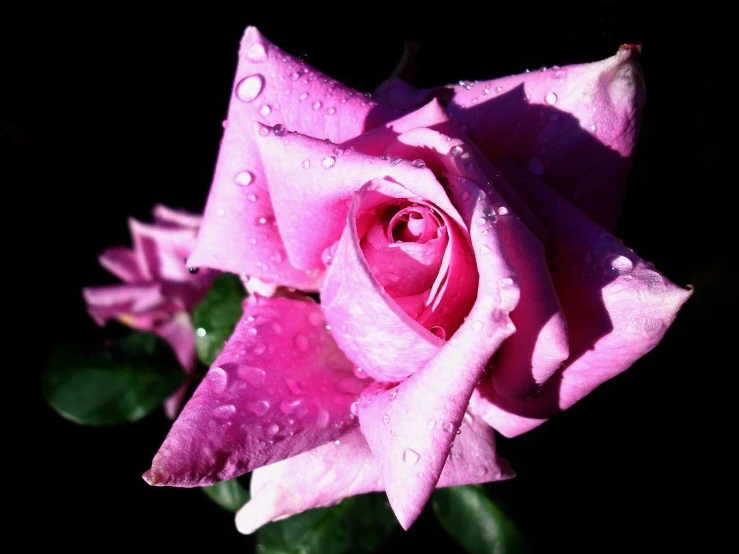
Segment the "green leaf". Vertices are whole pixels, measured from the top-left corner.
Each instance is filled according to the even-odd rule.
[[[135,333],[104,351],[84,351],[77,347],[62,347],[52,354],[49,365],[42,376],[42,393],[52,408],[64,417],[77,423],[91,425],[110,425],[136,421],[142,418],[158,407],[183,381],[185,377],[167,344],[153,334],[147,333]]]
[[[336,506],[311,510],[262,527],[257,533],[257,551],[261,554],[335,554],[373,552],[398,527],[396,519],[389,506],[384,494],[368,494],[348,498]]]
[[[471,554],[516,554],[530,552],[522,534],[513,522],[481,486],[462,486],[458,487],[436,489],[433,494],[433,508],[443,528]]]
[[[235,512],[248,502],[250,498],[248,490],[240,484],[237,478],[226,481],[222,481],[210,486],[201,487],[201,490],[214,502],[228,511]]]
[[[195,308],[193,314],[193,320],[196,331],[196,347],[199,359],[208,367],[212,364],[224,346],[224,342],[228,339],[242,314],[242,301],[247,296],[239,277],[233,274],[224,273],[215,280],[207,295]]]

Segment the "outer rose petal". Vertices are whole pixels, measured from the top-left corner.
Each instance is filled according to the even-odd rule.
[[[236,525],[240,532],[250,534],[268,522],[280,519],[314,508],[333,505],[348,497],[369,492],[384,490],[380,468],[360,430],[354,430],[342,437],[340,441],[321,446],[308,452],[256,470],[253,474],[251,484],[252,499],[236,514]],[[510,478],[514,476],[505,460],[496,455],[493,429],[479,419],[467,414],[463,421],[461,435],[457,436],[437,486],[442,487],[481,483]],[[416,479],[422,480],[424,475],[416,475]]]
[[[194,278],[188,271],[185,261],[192,250],[197,232],[191,228],[172,228],[154,224],[146,224],[129,218],[129,225],[135,252],[140,270],[149,281],[192,282]]]
[[[342,232],[352,195],[372,179],[389,179],[401,184],[419,198],[432,203],[450,215],[456,213],[445,192],[429,169],[413,167],[409,161],[383,159],[378,156],[368,155],[319,140],[293,133],[276,137],[274,132],[264,135],[269,129],[260,125],[253,131],[265,168],[278,226],[283,236],[288,256],[295,267],[323,269],[322,255],[325,249],[334,244]]]
[[[518,291],[512,270],[495,227],[483,234],[481,226],[469,226],[480,278],[477,299],[466,321],[452,338],[427,365],[391,390],[365,391],[360,402],[359,415],[361,428],[373,453],[380,461],[389,501],[403,527],[408,528],[421,512],[440,476],[455,436],[455,431],[460,426],[474,388],[483,375],[488,362],[504,340],[515,331],[508,315],[518,302]],[[451,179],[452,194],[467,224],[474,218],[488,213],[491,207],[487,198],[467,182]],[[495,225],[508,225],[505,220]]]
[[[188,487],[205,485],[235,477],[261,466],[281,460],[338,438],[357,424],[349,409],[364,384],[353,375],[350,365],[327,332],[319,306],[311,301],[279,297],[268,299],[257,296],[248,298],[244,305],[244,315],[221,353],[173,426],[144,478],[150,484]]]
[[[106,250],[99,258],[100,265],[118,278],[127,283],[140,283],[146,279],[140,268],[138,259],[133,251],[124,247],[114,247]]]
[[[641,70],[636,60],[640,48],[625,44],[615,56],[599,62],[553,68],[543,72],[532,72],[466,85],[454,85],[427,90],[417,90],[397,80],[386,81],[377,91],[376,98],[390,107],[410,111],[435,96],[441,99],[454,119],[465,126],[469,135],[492,161],[502,156],[526,159],[531,169],[607,230],[613,230],[619,214],[636,139],[645,96]],[[511,204],[515,203],[501,190]],[[522,209],[516,211],[525,219]]]
[[[552,277],[568,323],[571,354],[564,368],[547,381],[533,399],[516,401],[500,397],[489,383],[482,385],[473,401],[477,413],[505,436],[514,436],[534,428],[553,415],[568,408],[605,381],[622,372],[656,345],[662,337],[691,292],[671,283],[617,239],[596,225],[563,198],[532,175],[512,162],[503,167],[507,174],[513,175],[520,191],[552,234],[554,263]]]
[[[213,182],[205,211],[203,224],[195,250],[190,259],[192,265],[209,267],[256,276],[263,280],[305,289],[316,289],[320,279],[320,275],[294,268],[281,251],[283,247],[280,235],[285,229],[274,227],[274,215],[263,164],[254,142],[253,121],[279,123],[299,132],[336,141],[344,141],[394,117],[393,111],[372,101],[311,68],[301,60],[290,56],[270,43],[254,28],[250,26],[243,36],[233,92]]]

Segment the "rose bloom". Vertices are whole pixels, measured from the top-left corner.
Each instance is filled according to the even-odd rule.
[[[224,136],[202,227],[189,265],[220,269],[296,290],[270,297],[251,295],[233,335],[173,427],[144,477],[151,485],[203,486],[252,471],[252,500],[237,513],[237,527],[248,534],[267,522],[360,493],[385,490],[400,524],[407,529],[422,511],[434,488],[500,480],[514,476],[507,463],[495,454],[494,429],[509,438],[533,429],[629,366],[657,344],[691,292],[673,284],[611,234],[618,217],[645,95],[635,47],[625,46],[605,61],[421,91],[395,80],[384,83],[373,99],[349,89],[270,44],[254,27],[244,34]],[[320,291],[321,304],[297,291]]]
[[[84,288],[83,295],[89,314],[100,326],[113,319],[136,330],[155,333],[168,343],[185,372],[191,374],[197,362],[191,311],[205,294],[216,273],[212,271],[189,271],[184,261],[191,253],[202,218],[198,215],[158,205],[153,208],[153,224],[144,223],[131,218],[128,222],[134,248],[114,247],[107,250],[99,257],[100,264],[124,283]],[[182,403],[187,386],[187,382],[165,401],[165,410],[168,416],[174,419]]]

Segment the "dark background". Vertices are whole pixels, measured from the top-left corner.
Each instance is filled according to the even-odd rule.
[[[736,526],[737,460],[730,452],[737,435],[734,425],[736,386],[736,296],[729,286],[735,274],[737,209],[730,199],[737,183],[736,106],[739,91],[731,83],[729,36],[720,32],[722,16],[701,5],[685,16],[666,10],[655,16],[639,12],[635,2],[602,2],[522,5],[517,13],[484,16],[470,7],[448,3],[440,12],[418,7],[414,16],[401,16],[394,4],[304,5],[298,10],[274,3],[258,9],[246,2],[219,7],[207,2],[195,10],[180,4],[165,14],[123,3],[97,9],[41,8],[6,15],[2,59],[2,177],[4,246],[12,251],[3,286],[10,301],[4,346],[11,355],[2,380],[4,508],[2,539],[17,541],[14,551],[52,552],[63,547],[86,551],[106,548],[181,551],[250,551],[254,539],[236,534],[232,518],[197,491],[149,488],[140,478],[170,426],[160,411],[137,424],[109,429],[81,428],[55,415],[39,395],[39,377],[50,349],[65,342],[99,342],[116,331],[98,329],[84,312],[80,287],[114,282],[97,264],[96,256],[109,245],[128,244],[127,216],[147,220],[155,202],[201,212],[207,194],[229,98],[240,35],[248,24],[257,25],[271,41],[360,90],[371,90],[394,69],[406,38],[421,43],[417,84],[428,85],[517,73],[527,68],[593,61],[611,56],[622,42],[642,42],[647,95],[641,138],[617,235],[676,283],[695,285],[695,292],[660,345],[627,371],[551,422],[515,440],[501,440],[500,448],[518,472],[518,478],[494,487],[538,552],[737,552]],[[407,533],[397,532],[386,551],[406,551],[432,540],[435,546],[453,552],[453,543],[425,516]]]

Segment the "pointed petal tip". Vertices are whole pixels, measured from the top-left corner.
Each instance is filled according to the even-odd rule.
[[[152,467],[142,475],[142,479],[150,486],[157,486],[162,484],[163,480],[161,475],[156,471]]]
[[[642,45],[639,43],[626,43],[619,46],[618,54],[624,57],[631,56],[637,58],[641,55],[642,51]]]

